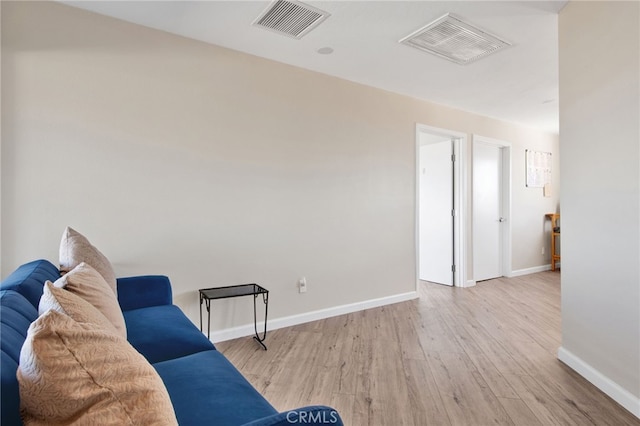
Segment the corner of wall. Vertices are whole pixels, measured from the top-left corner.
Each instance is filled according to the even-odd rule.
[[[640,418],[640,399],[629,392],[610,379],[605,375],[568,350],[563,347],[559,347],[557,355],[559,360],[574,370],[637,417]]]

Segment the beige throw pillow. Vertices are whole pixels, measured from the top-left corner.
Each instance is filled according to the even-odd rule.
[[[117,287],[115,274],[112,265],[106,257],[81,234],[67,226],[62,236],[59,251],[59,257],[60,269],[62,273],[68,273],[79,264],[84,262],[90,265],[101,274],[111,288],[113,292],[117,294]]]
[[[126,339],[126,327],[123,315],[116,297],[102,276],[93,268],[85,262],[81,263],[68,273],[54,282],[55,287],[62,288],[75,294],[91,304],[101,312],[113,325],[120,335]]]
[[[79,425],[176,425],[177,421],[167,390],[154,368],[125,340],[93,324],[78,323],[68,316],[52,310],[42,315],[30,326],[26,340],[22,348],[17,376],[19,382],[21,413],[25,425],[65,425],[73,423]]]
[[[41,315],[50,310],[54,310],[67,315],[77,322],[82,323],[90,323],[98,326],[105,331],[111,332],[117,335],[121,336],[114,326],[99,310],[79,296],[62,288],[55,287],[52,282],[47,280],[45,284],[43,294],[39,303],[39,314]]]

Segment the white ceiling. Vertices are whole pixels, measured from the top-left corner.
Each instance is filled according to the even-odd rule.
[[[131,22],[352,81],[554,133],[558,133],[558,66],[557,23],[558,13],[567,1],[366,1],[323,1],[309,0],[305,3],[329,12],[329,18],[298,41],[251,25],[254,20],[271,2],[267,1],[237,1],[64,1],[64,3]],[[512,46],[471,64],[459,65],[398,43],[404,37],[446,13],[451,13],[509,42]],[[330,46],[335,52],[328,55],[318,54],[317,49]]]

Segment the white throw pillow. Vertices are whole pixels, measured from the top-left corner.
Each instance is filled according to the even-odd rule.
[[[77,322],[68,316],[50,309],[31,324],[21,352],[17,375],[20,392],[21,414],[25,425],[60,425],[64,424],[89,425],[177,425],[174,411],[166,388],[154,368],[125,340],[93,324]]]
[[[55,287],[62,288],[79,296],[99,310],[113,325],[122,337],[126,339],[126,327],[123,315],[116,297],[109,286],[101,275],[91,266],[83,262],[78,265],[69,272],[54,282]]]
[[[59,256],[60,270],[63,274],[69,272],[78,265],[83,262],[90,265],[101,274],[114,293],[117,294],[117,290],[116,277],[112,266],[108,259],[94,246],[90,243],[88,239],[70,227],[67,227],[62,236],[59,251]]]
[[[105,330],[121,336],[112,323],[94,306],[79,296],[62,288],[55,287],[52,282],[47,280],[44,287],[43,294],[39,303],[39,314],[41,315],[50,310],[54,310],[67,315],[77,322],[95,324]]]

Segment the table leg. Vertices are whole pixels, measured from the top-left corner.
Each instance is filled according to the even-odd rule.
[[[262,293],[263,297],[263,301],[265,305],[265,320],[263,336],[260,338],[257,328],[256,300],[259,294],[254,294],[254,328],[255,334],[254,338],[266,351],[268,347],[263,343],[266,338],[267,332],[267,326],[268,304],[268,293]]]
[[[207,298],[201,293],[200,294],[200,310],[199,314],[200,318],[200,330],[202,333],[203,329],[203,326],[202,321],[203,323],[202,312],[202,305],[204,301],[205,305],[207,312],[207,325],[208,323],[207,330],[207,337],[210,338],[210,300]]]
[[[199,301],[200,307],[199,311],[200,323],[200,329],[201,333],[203,331],[202,326],[202,311],[203,297],[202,293],[199,293]]]
[[[205,303],[207,312],[207,338],[210,339],[210,301],[209,299],[205,299]]]

